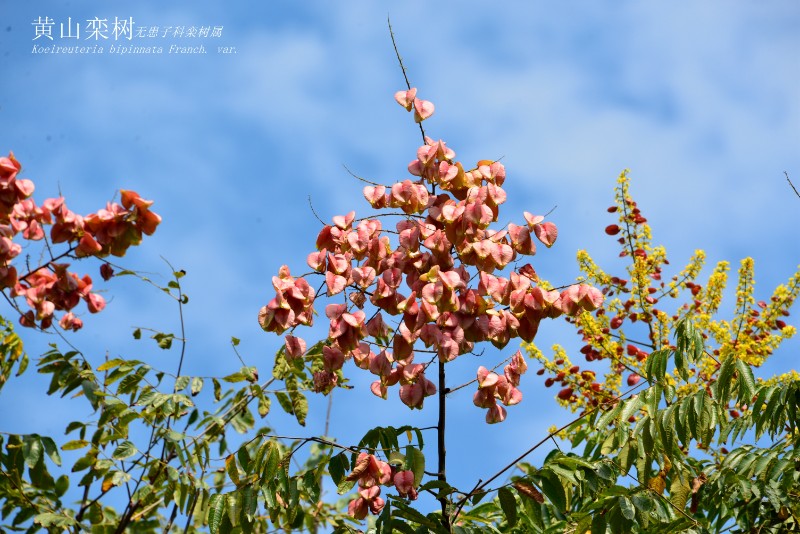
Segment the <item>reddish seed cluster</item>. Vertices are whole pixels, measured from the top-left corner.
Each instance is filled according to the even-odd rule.
[[[594,371],[588,370],[581,371],[579,366],[573,365],[567,368],[563,359],[557,359],[554,363],[558,366],[564,366],[552,377],[548,377],[544,383],[545,387],[552,387],[555,383],[560,383],[562,387],[557,394],[557,398],[570,402],[575,402],[578,398],[575,392],[578,391],[584,396],[589,399],[590,404],[595,402],[594,397],[604,395],[601,384],[595,381],[596,375]],[[541,375],[545,374],[545,369],[540,369],[536,374]]]
[[[527,365],[520,351],[516,351],[509,364],[504,367],[504,375],[500,376],[482,366],[478,368],[477,377],[479,388],[473,398],[473,402],[476,406],[488,409],[486,416],[486,422],[491,424],[501,422],[506,418],[506,411],[504,407],[497,404],[497,399],[505,406],[517,405],[522,399],[522,394],[517,388],[520,382],[520,376],[527,371]]]
[[[399,384],[399,398],[411,408],[421,408],[425,397],[436,394],[436,387],[425,375],[427,364],[413,361],[426,351],[445,363],[473,350],[474,344],[487,341],[502,349],[513,337],[532,341],[542,319],[596,309],[604,299],[599,290],[586,285],[576,285],[559,292],[539,287],[537,274],[529,264],[511,270],[511,263],[521,255],[534,255],[537,241],[550,248],[558,237],[555,225],[525,211],[525,224],[496,229],[490,227],[498,221],[499,206],[506,201],[504,165],[483,159],[472,169],[465,169],[445,143],[427,138],[408,167],[411,177],[389,186],[371,185],[364,188],[364,197],[374,209],[387,210],[401,218],[393,228],[385,230],[379,218],[356,219],[355,212],[333,217],[333,224],[324,226],[316,239],[317,250],[308,255],[307,262],[315,274],[324,277],[324,291],[328,297],[343,293],[343,302],[326,306],[325,312],[330,324],[321,370],[313,377],[316,391],[327,392],[337,384],[344,362],[352,358],[356,366],[378,376],[370,388],[375,395],[386,399],[390,387]],[[277,294],[258,314],[262,329],[280,334],[311,322],[316,295],[304,278],[293,279],[285,265],[273,282]],[[486,421],[499,422],[505,418],[505,410],[495,402],[511,405],[522,399],[517,387],[526,365],[519,354],[506,369],[505,377],[482,377],[475,403],[490,410]],[[398,92],[396,100],[419,120],[426,120],[433,112],[433,104],[416,98],[416,90]],[[307,344],[290,331],[285,340],[287,358],[303,357]],[[368,303],[375,309],[365,312]]]
[[[287,266],[282,266],[277,277],[273,277],[272,282],[277,294],[268,305],[263,307],[259,313],[259,322],[266,331],[270,331],[280,334],[298,324],[313,325],[313,311],[314,291],[303,277],[298,279],[293,278]],[[303,353],[306,346],[303,344]]]
[[[153,201],[142,200],[134,191],[121,191],[121,204],[109,203],[105,208],[84,217],[69,210],[63,197],[46,199],[39,207],[31,197],[35,187],[31,180],[17,178],[21,164],[11,154],[7,157],[0,157],[0,290],[8,289],[12,298],[23,297],[31,310],[21,313],[20,322],[23,326],[49,328],[54,320],[56,311],[65,311],[58,323],[64,329],[79,330],[84,322],[71,311],[83,300],[91,313],[97,313],[105,307],[105,299],[93,291],[92,279],[87,274],[82,277],[68,270],[69,264],[55,261],[62,258],[104,257],[108,255],[123,256],[129,247],[140,244],[143,234],[151,235],[162,219],[150,210]],[[45,264],[21,276],[12,262],[21,252],[22,246],[13,239],[19,235],[30,241],[44,240],[46,225],[50,225],[50,244],[65,243],[70,248]],[[109,264],[103,264],[100,275],[106,280],[114,274]]]
[[[365,453],[360,453],[357,459],[355,467],[346,480],[358,480],[358,496],[348,504],[348,514],[360,521],[365,518],[369,512],[376,514],[380,513],[386,503],[380,496],[381,492],[380,486],[394,486],[402,497],[415,501],[418,495],[414,483],[414,473],[409,470],[400,471],[372,455]]]

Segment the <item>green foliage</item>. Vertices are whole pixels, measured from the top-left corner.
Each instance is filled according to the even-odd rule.
[[[143,361],[121,357],[93,363],[77,349],[64,352],[54,345],[35,362],[39,373],[50,378],[46,394],[81,398],[94,416],[67,423],[60,443],[48,436],[0,434],[0,512],[5,530],[113,532],[123,528],[142,533],[186,528],[186,532],[358,531],[337,497],[354,491],[355,479],[349,476],[362,452],[382,457],[393,469],[413,471],[415,488],[449,504],[449,528],[439,511],[423,514],[406,498],[390,494],[373,527],[375,532],[713,532],[722,530],[776,532],[800,528],[800,459],[796,454],[800,379],[757,381],[747,361],[730,356],[719,363],[717,379],[705,388],[678,391],[671,377],[689,375],[694,364],[707,356],[702,333],[688,317],[676,323],[674,344],[652,352],[642,367],[648,386],[588,410],[571,424],[572,452],[552,451],[539,466],[518,462],[519,473],[494,486],[483,484],[468,492],[426,474],[424,433],[413,427],[375,427],[350,447],[322,437],[284,439],[267,428],[257,429],[256,419],[268,414],[273,399],[302,426],[308,413],[307,391],[313,389],[313,372],[321,367],[323,344],[316,344],[300,359],[287,360],[283,347],[277,352],[270,377],[262,381],[256,368],[245,364],[225,377],[174,376]],[[19,375],[27,366],[21,342],[8,323],[1,321],[3,384],[16,365]],[[182,337],[155,332],[151,337],[165,350],[185,349]],[[124,509],[116,510],[103,505],[108,495],[130,495]],[[169,292],[183,307],[185,298],[176,279]],[[236,447],[229,446],[230,431],[248,436]],[[78,502],[64,499],[70,488],[84,496]],[[60,451],[76,452],[64,466]]]
[[[48,436],[0,434],[0,514],[5,520],[0,530],[97,531],[162,532],[177,527],[176,519],[182,518],[181,531],[194,532],[265,532],[267,523],[281,529],[317,530],[327,523],[334,526],[347,523],[345,516],[332,505],[322,502],[323,482],[336,444],[322,440],[288,441],[272,434],[269,428],[256,429],[256,410],[260,418],[268,413],[272,397],[302,424],[309,408],[303,390],[310,386],[309,370],[301,365],[287,366],[282,353],[277,354],[274,374],[261,383],[256,367],[244,365],[239,370],[221,378],[169,374],[143,361],[121,357],[93,363],[77,349],[63,352],[55,344],[37,360],[37,371],[50,379],[47,395],[82,398],[93,415],[88,419],[68,422],[60,444]],[[8,322],[0,319],[3,385],[16,364],[20,375],[27,364],[21,342]],[[161,349],[186,351],[185,339],[156,331],[151,336]],[[161,289],[182,307],[188,301],[178,282],[184,273],[176,271],[174,280]],[[126,495],[124,509],[114,510],[101,504],[114,496]],[[232,449],[229,444],[229,432],[251,435],[242,445]],[[82,498],[76,502],[63,499],[71,486]],[[74,451],[70,462],[63,466],[60,451]],[[205,394],[204,385],[210,380],[214,389]],[[298,453],[305,444],[311,448],[298,457]],[[140,328],[133,337],[142,340]],[[388,431],[379,434],[385,442]]]
[[[541,467],[518,464],[527,476],[512,478],[521,489],[516,507],[506,487],[500,487],[495,500],[478,506],[460,517],[474,525],[487,518],[503,532],[586,532],[715,532],[726,530],[737,532],[784,532],[798,529],[800,518],[800,461],[797,454],[797,409],[800,398],[800,381],[756,383],[749,365],[739,360],[723,366],[722,378],[709,389],[680,397],[665,381],[670,361],[680,373],[680,366],[698,357],[696,347],[703,342],[691,328],[677,328],[676,349],[653,352],[647,363],[649,387],[640,392],[613,401],[578,419],[576,426],[586,421],[592,426],[575,437],[573,445],[585,444],[582,457],[555,451],[548,456]],[[742,416],[731,417],[727,408],[730,402],[752,404]],[[628,418],[643,409],[648,413],[632,425]],[[536,502],[527,487],[539,488],[541,502]],[[740,443],[743,438],[751,442],[728,450],[724,447]],[[524,527],[516,524],[523,517]]]
[[[560,364],[585,392],[582,399],[569,388],[561,400],[584,409],[575,420],[531,447],[515,463],[494,474],[479,473],[472,489],[456,488],[446,480],[443,460],[434,472],[421,428],[375,426],[357,444],[342,444],[326,437],[289,438],[257,423],[268,415],[274,401],[303,428],[309,414],[308,391],[328,393],[332,384],[349,387],[340,370],[326,372],[327,386],[314,378],[325,368],[326,339],[290,358],[285,348],[278,349],[266,380],[237,351],[241,340],[231,337],[231,349],[241,364],[224,377],[180,374],[187,348],[182,317],[189,300],[180,283],[186,272],[174,270],[166,287],[140,276],[177,304],[182,327],[177,334],[139,327],[132,334],[144,350],[180,352],[176,371],[155,368],[153,361],[119,357],[97,361],[71,346],[67,352],[54,343],[36,362],[37,371],[49,382],[45,394],[83,405],[90,416],[66,423],[63,438],[0,432],[0,531],[242,533],[291,532],[361,532],[357,504],[369,503],[369,533],[476,533],[783,532],[800,530],[800,458],[797,453],[800,374],[759,381],[753,371],[794,330],[780,320],[800,290],[799,274],[755,310],[751,262],[743,262],[737,294],[737,317],[729,323],[710,320],[720,300],[727,266],[720,263],[706,291],[692,282],[701,264],[701,254],[670,285],[651,286],[667,263],[664,249],[650,246],[650,234],[627,191],[627,178],[623,173],[617,193],[621,222],[606,229],[612,235],[622,232],[633,263],[629,270],[634,289],[598,270],[587,254],[580,257],[588,277],[608,289],[637,297],[611,303],[593,317],[585,312],[572,320],[584,337],[586,353],[613,360],[607,389],[562,359]],[[12,325],[0,316],[0,388],[27,369],[29,360]],[[610,334],[626,321],[647,323],[652,352],[623,348],[624,335]],[[657,300],[689,288],[698,299],[670,317],[653,307]],[[524,456],[557,437],[569,437],[569,447],[551,451],[538,466],[523,462]],[[435,498],[442,508],[424,514],[414,501],[418,492]],[[437,451],[443,459],[445,409],[441,409]],[[620,392],[621,373],[632,372],[631,390]],[[371,492],[378,483],[391,488],[379,500]],[[437,390],[444,405],[447,391],[443,377]],[[522,360],[514,366],[521,375],[528,366]],[[388,347],[391,339],[380,333],[375,336]],[[115,276],[139,276],[124,269]],[[497,347],[509,340],[493,339]]]
[[[0,392],[11,375],[14,365],[18,366],[16,376],[23,374],[27,368],[29,362],[27,354],[24,353],[22,342],[10,323],[0,316],[0,350]]]

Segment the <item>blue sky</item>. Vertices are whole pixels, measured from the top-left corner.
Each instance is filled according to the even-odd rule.
[[[436,103],[436,115],[425,124],[429,136],[444,139],[465,162],[502,157],[508,171],[506,215],[520,221],[524,210],[542,214],[557,206],[550,218],[560,227],[559,242],[533,259],[538,272],[555,283],[567,283],[576,277],[575,251],[586,247],[602,265],[613,264],[616,253],[602,229],[613,221],[604,209],[612,203],[614,182],[621,169],[631,168],[633,194],[677,268],[697,247],[708,251],[709,262],[755,257],[758,296],[765,299],[799,264],[797,231],[800,203],[785,180],[784,170],[800,185],[800,7],[795,1],[674,3],[630,2],[503,2],[500,8],[485,2],[242,2],[216,3],[143,1],[129,5],[91,0],[81,2],[0,0],[0,63],[4,77],[0,97],[0,152],[14,151],[42,200],[62,190],[74,210],[89,213],[125,187],[153,200],[164,221],[155,236],[130,252],[125,265],[162,275],[168,271],[160,257],[187,271],[189,358],[183,370],[189,374],[218,375],[234,371],[240,365],[228,346],[231,335],[239,338],[246,362],[267,369],[281,340],[258,329],[256,311],[272,297],[271,278],[284,263],[301,273],[320,226],[310,211],[307,197],[323,220],[355,209],[358,215],[370,214],[358,183],[343,168],[384,184],[403,179],[419,143],[419,130],[391,96],[404,85],[385,25],[389,13],[410,77],[422,97]],[[511,409],[507,423],[485,429],[482,411],[471,406],[471,393],[452,398],[451,470],[456,484],[469,486],[545,435],[548,426],[568,419],[534,375],[523,378],[524,403]],[[222,37],[133,39],[115,44],[164,47],[163,55],[125,55],[106,53],[81,55],[33,54],[35,19],[53,18],[54,44],[69,45],[57,35],[59,22],[131,16],[138,27],[221,26]],[[91,318],[75,342],[100,362],[105,352],[135,356],[150,346],[130,343],[129,325],[176,329],[176,309],[156,292],[123,279],[105,285],[114,297],[106,313]],[[331,433],[348,443],[376,424],[431,424],[435,417],[433,402],[420,414],[410,412],[395,398],[383,403],[365,390],[369,379],[350,369],[357,391],[335,393]],[[70,409],[48,400],[31,418],[3,408],[0,430],[60,435]],[[43,385],[31,371],[24,381],[6,386],[0,406],[38,401]],[[324,425],[324,402],[318,402],[305,430],[293,430],[277,413],[269,419],[282,432],[320,434]],[[565,326],[553,323],[540,329],[539,345],[578,342]],[[771,369],[791,369],[800,346],[795,339],[774,357]],[[461,364],[454,374],[470,379],[478,365],[497,362],[509,349]],[[170,45],[204,44],[207,55],[169,55]],[[148,355],[165,368],[176,366],[177,352]],[[476,457],[482,458],[476,470],[456,468]],[[236,46],[236,54],[216,54],[217,46]]]

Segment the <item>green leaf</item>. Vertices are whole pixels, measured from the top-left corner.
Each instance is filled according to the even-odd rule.
[[[436,533],[440,531],[441,526],[438,522],[427,517],[401,500],[395,500],[393,503],[397,509],[395,515],[417,523],[422,527],[427,527],[434,530]],[[423,528],[422,532],[430,532]]]
[[[730,399],[730,395],[731,387],[735,365],[735,357],[728,357],[722,362],[716,384],[717,396],[719,402],[726,405]]]
[[[318,480],[316,475],[314,471],[307,471],[303,476],[303,487],[305,488],[309,495],[311,502],[318,502],[320,495],[320,488]]]
[[[434,479],[435,480],[430,480],[419,486],[418,490],[419,492],[437,489],[442,491],[437,492],[437,496],[448,495],[456,490],[445,481]]]
[[[97,460],[98,451],[96,448],[92,448],[87,454],[77,460],[74,464],[71,470],[73,472],[79,472],[90,467],[94,465]]]
[[[226,457],[225,464],[225,468],[228,475],[231,480],[236,486],[240,486],[240,480],[239,473],[234,454],[231,454]]]
[[[615,420],[621,411],[624,403],[618,402],[615,407],[604,413],[598,418],[595,424],[595,428],[603,432],[611,421]]]
[[[252,522],[256,516],[258,503],[258,497],[257,492],[250,484],[241,489],[242,497],[242,509],[248,522]]]
[[[503,511],[510,527],[513,527],[517,521],[517,502],[512,492],[506,487],[501,487],[498,491],[498,497]]]
[[[83,380],[81,383],[82,390],[84,395],[89,402],[96,411],[99,405],[99,400],[98,395],[100,388],[96,383],[89,380]],[[64,393],[66,394],[66,390]]]
[[[166,350],[170,349],[175,336],[170,333],[165,333],[159,332],[150,337],[155,340],[160,348]]]
[[[61,466],[62,461],[56,445],[54,441],[50,437],[41,437],[41,442],[44,447],[45,451],[48,456],[57,466]]]
[[[132,442],[128,441],[124,441],[116,448],[112,454],[112,458],[116,460],[124,460],[131,457],[135,455],[138,451],[136,447]]]
[[[343,452],[331,457],[328,463],[328,471],[334,483],[338,486],[340,482],[344,479],[346,471],[350,468],[349,463],[344,452]]]
[[[640,396],[638,395],[629,399],[623,403],[624,405],[620,413],[619,419],[619,423],[623,425],[627,424],[630,417],[631,416],[636,414],[644,404]]]
[[[210,497],[209,502],[208,523],[211,534],[216,534],[219,530],[220,523],[225,515],[226,505],[226,499],[224,495],[220,494],[215,494]]]
[[[400,452],[396,450],[394,450],[389,453],[387,460],[387,463],[394,466],[399,466],[405,464],[405,455]]]
[[[258,411],[259,415],[263,418],[269,413],[271,405],[271,401],[269,397],[261,395],[258,400]]]
[[[356,480],[348,481],[346,478],[341,480],[339,484],[337,484],[337,492],[340,496],[350,491],[355,485]]]
[[[417,487],[420,485],[424,473],[425,463],[425,459],[423,453],[414,446],[408,445],[406,448],[406,456],[405,461],[406,469],[411,470],[414,474],[414,486]]]
[[[100,365],[97,369],[97,371],[104,371],[115,368],[127,362],[125,359],[115,358],[104,363]]]
[[[22,436],[23,440],[23,457],[27,466],[32,469],[37,464],[41,457],[43,448],[38,435],[32,434],[34,435],[28,435]]]
[[[191,379],[189,376],[181,376],[176,379],[174,387],[174,391],[178,392],[184,390],[188,386]]]
[[[70,484],[69,478],[65,473],[57,479],[55,483],[55,489],[57,497],[62,497],[68,489]]]
[[[607,463],[603,462],[598,465],[596,472],[600,477],[606,480],[611,481],[615,480],[619,476],[614,471]]]
[[[23,353],[18,365],[18,370],[15,376],[21,376],[26,370],[29,364],[29,358],[27,353]]]
[[[303,394],[296,390],[290,390],[290,396],[292,403],[294,415],[301,426],[305,426],[306,419],[308,412],[308,403],[307,398]]]
[[[274,441],[270,440],[268,443],[264,459],[264,465],[262,471],[262,479],[271,479],[275,477],[277,473],[280,460],[280,453],[276,444]]]
[[[222,378],[225,382],[232,383],[236,383],[241,382],[246,380],[246,376],[240,372],[236,372]]]
[[[540,470],[540,485],[542,492],[561,514],[566,511],[566,495],[563,487],[559,479],[554,475]]]
[[[669,352],[666,348],[661,350],[652,352],[648,357],[645,366],[646,376],[648,381],[651,382],[655,379],[657,381],[661,381],[665,375]]]
[[[655,503],[649,493],[643,492],[632,495],[631,499],[635,507],[644,513],[647,514],[653,511],[656,507]]]
[[[635,461],[637,449],[631,446],[631,442],[627,442],[620,450],[619,454],[617,456],[617,464],[621,467],[623,475],[626,475]]]
[[[226,494],[227,504],[227,515],[232,527],[235,527],[239,525],[239,518],[242,508],[242,496],[240,492],[237,491]]]
[[[139,340],[141,337],[141,330],[140,328],[136,328],[133,332],[133,338]]]
[[[56,528],[65,529],[70,526],[75,525],[76,521],[72,518],[65,515],[49,512],[39,514],[34,517],[34,522],[48,529]]]
[[[280,406],[286,413],[290,415],[294,415],[291,401],[288,395],[283,392],[279,391],[274,394],[278,400]]]
[[[691,494],[691,489],[687,477],[674,476],[670,488],[670,494],[669,499],[676,508],[680,510],[683,510]]]
[[[375,526],[377,533],[384,534],[391,534],[393,529],[392,530],[391,511],[391,501],[387,501],[383,509],[376,522]]]
[[[648,409],[648,415],[655,421],[659,405],[660,404],[663,391],[661,384],[656,384],[643,392],[644,399]]]
[[[75,440],[69,441],[63,444],[61,448],[65,451],[77,450],[85,447],[89,445],[89,442],[81,439],[82,440]]]
[[[689,378],[686,362],[684,358],[684,354],[679,350],[674,352],[674,361],[676,366],[676,370],[683,380],[688,382]]]
[[[591,534],[606,534],[607,528],[605,514],[601,513],[595,513],[593,516],[591,526]]]
[[[290,367],[287,362],[285,354],[285,348],[286,347],[282,346],[276,353],[272,373],[274,378],[279,380],[283,380],[290,371]]]
[[[248,450],[247,446],[243,446],[239,448],[236,454],[239,465],[245,474],[253,472],[252,465],[252,459]]]
[[[204,383],[203,378],[199,377],[194,377],[191,381],[191,395],[194,396],[198,395],[202,389]]]
[[[123,471],[115,471],[111,479],[112,486],[118,486],[131,480],[132,476],[128,473]]]
[[[746,404],[751,402],[753,397],[755,394],[755,380],[750,365],[740,359],[736,359],[736,370],[738,374],[739,394],[739,398],[740,402]]]
[[[627,519],[632,521],[635,517],[636,512],[634,507],[630,500],[627,496],[623,496],[619,498],[619,504],[620,510],[623,516]]]

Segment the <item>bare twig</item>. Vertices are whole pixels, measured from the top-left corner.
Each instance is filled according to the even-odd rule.
[[[314,209],[311,198],[309,194],[308,199],[309,206],[316,219],[322,224],[325,225],[325,223],[319,216]]]
[[[324,436],[329,436],[330,419],[332,407],[332,401],[333,389],[328,395],[328,403],[326,413],[325,425],[324,430]]]
[[[622,400],[628,395],[643,385],[644,381],[642,383],[580,415],[576,418],[550,433],[532,446],[486,480],[477,484],[470,492],[462,497],[457,504],[451,521],[455,521],[463,507],[469,498],[482,490],[508,470],[516,466],[516,464],[544,444],[563,431],[606,406]]]
[[[407,75],[407,71],[405,65],[404,65],[397,46],[390,19],[391,18],[387,17],[387,22],[393,47],[406,84],[406,86],[410,91],[411,85]],[[418,123],[423,140],[423,144],[427,143],[426,142],[426,135],[421,121]]]
[[[785,177],[786,175],[786,180],[787,180],[797,196],[800,197],[800,193],[794,185],[790,179],[787,171],[784,171]]]
[[[354,178],[355,178],[360,181],[367,183],[374,186],[378,186],[382,184],[374,182],[371,181],[357,175],[352,171],[345,165],[343,163],[343,166],[348,173],[349,174]]]

